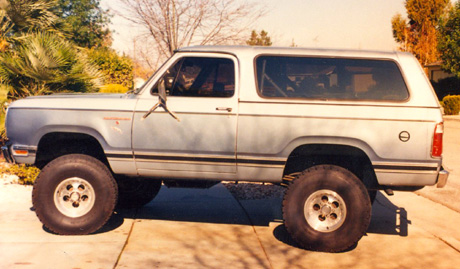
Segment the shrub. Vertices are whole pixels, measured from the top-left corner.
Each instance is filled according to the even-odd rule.
[[[99,69],[104,75],[103,79],[105,84],[120,84],[128,88],[131,88],[133,84],[133,65],[132,61],[129,57],[124,55],[122,56],[118,55],[115,50],[109,48],[103,47],[105,48],[97,48],[89,50],[88,54],[90,59],[97,65]]]
[[[444,110],[444,114],[447,115],[458,115],[460,111],[460,95],[448,95],[443,98],[442,103]]]
[[[19,177],[19,182],[20,184],[29,185],[33,185],[34,182],[40,171],[41,170],[33,166],[22,164],[16,164],[5,168],[4,173],[15,175]]]
[[[6,99],[0,99],[0,144],[2,147],[5,143],[7,138],[6,136],[5,125],[6,107],[6,103],[7,103]],[[0,88],[0,94],[1,92],[1,86]]]
[[[104,93],[126,93],[128,90],[128,88],[120,84],[109,84],[102,86],[99,92]]]

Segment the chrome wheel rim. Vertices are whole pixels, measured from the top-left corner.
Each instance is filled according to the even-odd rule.
[[[93,208],[95,201],[95,192],[91,184],[87,181],[81,178],[76,177],[72,177],[64,180],[58,185],[55,191],[54,198],[54,203],[59,211],[63,214],[68,217],[75,218],[83,216],[89,212]]]
[[[307,222],[314,230],[322,232],[331,232],[336,230],[341,227],[346,217],[347,211],[345,203],[341,196],[331,190],[322,189],[324,190],[319,190],[310,195],[306,201],[304,207],[304,215]]]

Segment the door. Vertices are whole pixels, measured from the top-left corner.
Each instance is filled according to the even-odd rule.
[[[140,175],[149,176],[178,176],[184,178],[192,178],[198,175],[207,174],[211,177],[221,173],[236,173],[236,134],[238,101],[236,89],[236,59],[230,56],[220,56],[215,54],[197,57],[192,55],[177,54],[170,61],[171,65],[148,91],[143,93],[136,107],[133,131],[133,148],[137,168]],[[147,112],[158,100],[158,89],[163,82],[167,94],[166,107],[175,114],[179,120],[174,119],[170,114],[160,107],[142,121],[142,118]]]

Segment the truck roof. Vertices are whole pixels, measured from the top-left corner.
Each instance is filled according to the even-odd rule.
[[[177,50],[179,52],[209,52],[233,54],[237,56],[244,55],[250,55],[254,56],[262,54],[281,55],[292,55],[334,57],[372,58],[394,58],[411,56],[411,54],[406,52],[388,51],[357,50],[347,49],[329,49],[309,48],[287,47],[247,46],[243,46],[198,46],[184,47]]]

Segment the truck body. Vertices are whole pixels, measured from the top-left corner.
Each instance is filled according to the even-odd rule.
[[[354,174],[369,192],[381,189],[414,189],[437,184],[440,188],[446,184],[448,172],[442,169],[442,144],[443,120],[440,105],[423,69],[411,54],[399,52],[387,52],[260,47],[224,46],[198,46],[178,50],[139,90],[126,94],[56,94],[48,96],[30,97],[12,103],[8,109],[6,123],[8,142],[2,149],[6,158],[12,162],[31,164],[43,168],[57,158],[71,154],[83,154],[93,157],[105,165],[114,177],[141,178],[182,181],[252,181],[287,185],[301,173],[316,166],[329,165],[342,168]],[[147,114],[158,101],[159,107]]]

